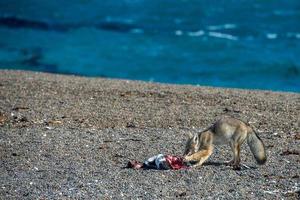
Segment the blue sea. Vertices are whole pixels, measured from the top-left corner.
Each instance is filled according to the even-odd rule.
[[[257,89],[300,92],[300,0],[70,0],[66,1],[58,0],[0,0],[0,69],[18,69],[96,77],[103,77],[150,81],[155,82],[236,88]]]

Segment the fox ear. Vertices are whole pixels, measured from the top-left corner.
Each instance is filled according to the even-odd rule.
[[[195,151],[198,151],[200,147],[199,137],[200,136],[196,133],[193,138],[193,142],[195,145]]]
[[[195,135],[194,133],[193,140],[194,143],[198,143],[198,137],[199,137],[197,133]]]

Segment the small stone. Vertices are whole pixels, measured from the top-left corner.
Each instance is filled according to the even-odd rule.
[[[47,123],[47,124],[58,125],[62,124],[62,121],[58,120],[49,120]]]
[[[296,140],[300,140],[300,132],[298,133],[296,133],[294,137],[295,139]]]
[[[24,116],[21,117],[17,120],[20,122],[28,122],[28,119]]]
[[[4,115],[0,114],[0,125],[4,124],[7,119]]]
[[[232,110],[230,109],[226,107],[226,108],[223,109],[224,112],[230,112]]]
[[[55,128],[48,126],[44,127],[48,130],[53,130]]]
[[[136,128],[136,124],[135,126],[134,122],[129,122],[126,124],[126,128]]]

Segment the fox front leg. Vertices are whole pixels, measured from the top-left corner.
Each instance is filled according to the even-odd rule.
[[[187,161],[194,161],[197,163],[192,166],[193,167],[200,167],[209,157],[212,153],[213,152],[213,148],[212,147],[210,148],[201,150],[189,156],[186,156],[185,159]]]
[[[196,168],[201,166],[202,164],[202,162],[199,162],[202,160],[197,160],[195,159],[193,154],[189,156],[187,156],[185,157],[185,161],[191,162],[196,164],[191,165],[191,167]]]

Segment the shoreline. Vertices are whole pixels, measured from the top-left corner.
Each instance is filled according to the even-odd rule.
[[[0,196],[8,198],[122,198],[186,198],[190,199],[205,198],[284,198],[298,199],[299,195],[299,176],[300,114],[300,93],[235,89],[153,83],[115,79],[91,78],[24,71],[0,70],[0,147],[1,153]],[[230,157],[229,147],[217,148],[207,164],[199,169],[172,171],[162,171],[152,170],[142,171],[123,168],[128,160],[136,159],[141,161],[159,153],[166,153],[175,155],[182,154],[187,134],[205,128],[222,116],[232,116],[251,123],[255,128],[266,145],[268,157],[267,165],[256,166],[247,144],[243,145],[242,162],[254,168],[247,170],[235,171],[221,163]]]
[[[47,72],[27,70],[11,69],[0,69],[0,72],[9,72],[9,71],[19,73],[25,72],[23,73],[42,74],[46,74],[56,76],[67,76],[76,78],[91,79],[109,80],[114,81],[132,82],[148,84],[160,85],[164,85],[172,87],[172,86],[177,87],[175,86],[189,87],[217,89],[232,90],[250,91],[278,93],[285,93],[300,94],[300,93],[295,91],[277,90],[264,89],[256,88],[244,88],[230,87],[222,86],[202,85],[198,84],[180,83],[174,83],[166,82],[141,80],[137,79],[136,80],[130,79],[113,77],[99,76],[92,76],[86,75],[88,76],[78,74],[62,73]]]

